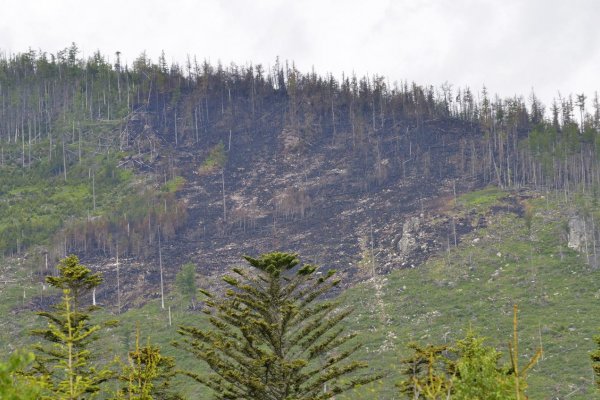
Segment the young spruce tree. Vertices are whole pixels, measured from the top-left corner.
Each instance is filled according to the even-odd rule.
[[[403,397],[413,400],[440,400],[449,398],[452,391],[452,381],[455,373],[455,369],[452,361],[444,355],[448,350],[449,346],[445,345],[432,345],[422,346],[412,341],[408,346],[414,353],[401,360],[401,368],[402,380],[396,384]]]
[[[473,330],[469,329],[465,337],[457,342],[453,349],[458,359],[454,362],[455,371],[452,388],[452,400],[512,400],[516,399],[514,378],[509,367],[500,365],[501,353],[493,347],[485,345],[485,338],[477,336]]]
[[[135,350],[130,351],[128,355],[128,362],[122,365],[122,373],[118,376],[118,380],[122,383],[122,386],[117,392],[115,400],[151,400],[155,399],[166,400],[180,400],[183,398],[171,388],[171,380],[175,375],[175,362],[173,357],[164,356],[158,346],[152,345],[148,342],[147,346],[140,346],[140,333],[138,328],[136,332],[136,337]]]
[[[179,331],[184,341],[174,344],[188,351],[209,365],[213,374],[205,375],[188,371],[186,374],[214,391],[216,399],[304,400],[331,399],[337,394],[378,379],[378,375],[366,372],[367,363],[351,360],[360,345],[352,342],[355,334],[345,332],[340,323],[351,314],[351,308],[341,308],[336,301],[322,300],[321,296],[337,285],[340,281],[333,278],[334,270],[321,274],[314,265],[300,265],[296,254],[274,252],[262,255],[258,258],[244,257],[252,268],[233,268],[236,277],[227,275],[224,280],[230,287],[222,298],[207,293],[206,310],[213,329],[205,330],[190,326],[181,326]]]
[[[51,286],[62,290],[62,298],[52,311],[37,312],[48,321],[46,328],[33,330],[32,334],[46,341],[33,346],[36,356],[33,367],[26,375],[37,380],[43,388],[40,399],[64,399],[73,400],[91,397],[100,391],[100,384],[111,378],[112,374],[107,368],[97,369],[92,362],[92,355],[89,349],[91,343],[97,338],[96,333],[102,327],[90,323],[90,313],[94,307],[84,310],[80,308],[81,296],[101,283],[101,275],[92,273],[90,269],[80,264],[76,256],[72,255],[60,261],[58,266],[59,276],[45,278]]]
[[[181,270],[176,276],[176,285],[178,288],[180,293],[184,299],[189,299],[191,303],[192,309],[195,309],[196,301],[197,288],[196,281],[196,268],[195,264],[191,263],[187,263],[181,266]]]
[[[486,338],[478,337],[470,327],[465,337],[457,341],[455,345],[434,345],[422,346],[411,342],[408,346],[414,353],[402,361],[402,380],[397,384],[403,397],[412,400],[527,400],[525,392],[527,385],[527,373],[537,362],[541,355],[541,349],[537,351],[524,367],[519,366],[517,306],[514,307],[512,342],[509,346],[511,365],[500,365],[501,354],[495,349],[484,344]]]

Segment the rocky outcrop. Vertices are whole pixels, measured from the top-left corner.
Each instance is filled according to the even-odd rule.
[[[584,250],[588,234],[585,219],[578,215],[574,215],[569,218],[568,227],[568,247],[577,251]]]
[[[402,231],[402,235],[397,245],[397,251],[402,255],[407,255],[411,252],[418,246],[417,242],[417,238],[419,234],[420,221],[419,217],[409,217],[403,225]]]
[[[598,237],[599,237],[596,224],[593,218],[587,218],[577,214],[569,216],[568,225],[568,247],[578,252],[585,257],[587,264],[591,266],[594,269],[598,268],[600,259]]]

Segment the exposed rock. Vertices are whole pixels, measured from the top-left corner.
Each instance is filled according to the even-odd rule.
[[[600,264],[600,256],[597,250],[599,244],[597,240],[597,231],[595,232],[596,226],[593,219],[587,219],[579,215],[575,214],[569,218],[568,225],[568,247],[578,252],[585,257],[586,261],[592,268],[596,269]]]
[[[568,228],[569,226],[568,237],[568,247],[575,250],[579,251],[583,250],[585,246],[586,236],[586,225],[584,219],[578,215],[574,215],[569,219]]]
[[[417,238],[420,225],[420,219],[417,217],[411,217],[403,224],[402,235],[398,243],[397,248],[401,255],[406,255],[412,251],[417,247]]]

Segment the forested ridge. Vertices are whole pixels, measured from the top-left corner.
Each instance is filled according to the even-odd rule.
[[[308,153],[327,142],[352,151],[367,186],[380,184],[389,172],[399,170],[416,152],[421,173],[428,174],[437,147],[446,145],[431,124],[441,121],[441,129],[458,120],[470,135],[462,137],[452,161],[464,176],[474,176],[483,184],[493,183],[502,187],[528,186],[569,192],[578,189],[592,191],[598,185],[597,138],[600,127],[600,107],[597,94],[560,97],[547,108],[534,95],[504,99],[467,88],[421,86],[409,82],[391,83],[383,76],[344,76],[340,78],[298,71],[292,63],[277,60],[269,70],[261,65],[215,65],[192,58],[181,64],[168,65],[164,53],[155,63],[142,54],[129,65],[123,65],[119,53],[109,57],[98,52],[83,60],[75,44],[55,54],[32,51],[3,57],[0,61],[0,134],[3,193],[15,196],[4,201],[11,203],[40,194],[32,192],[40,181],[64,181],[74,193],[68,198],[81,201],[71,208],[78,218],[63,225],[50,213],[43,213],[34,221],[21,214],[2,219],[3,252],[14,252],[45,239],[44,234],[64,228],[54,241],[72,250],[113,248],[119,240],[130,253],[141,254],[141,242],[154,243],[159,224],[147,221],[162,219],[163,232],[171,238],[185,212],[172,206],[156,207],[150,205],[175,201],[172,197],[146,204],[147,212],[133,200],[106,199],[107,217],[98,222],[80,220],[83,215],[94,214],[103,190],[107,191],[128,180],[122,166],[129,164],[141,170],[162,154],[192,147],[204,152],[220,143],[227,149],[239,142],[250,142],[288,130],[294,133],[294,150]],[[158,183],[175,177],[174,167],[167,160],[155,171]],[[396,137],[396,150],[385,143],[385,138]]]
[[[210,335],[206,318],[197,329],[199,309],[224,312],[225,318],[241,318],[235,299],[228,306],[210,297],[215,289],[245,290],[246,269],[233,269],[235,278],[217,279],[239,263],[239,255],[289,251],[325,267],[318,281],[336,268],[344,279],[330,288],[358,311],[340,318],[341,329],[359,337],[350,373],[371,366],[356,382],[342,379],[334,385],[305,381],[312,392],[340,387],[352,389],[343,398],[363,398],[369,393],[385,398],[415,395],[415,390],[469,398],[467,380],[453,388],[460,370],[472,377],[474,363],[485,363],[490,380],[514,394],[515,360],[504,344],[517,335],[505,327],[516,302],[525,309],[522,364],[533,360],[530,394],[591,399],[593,382],[587,350],[598,324],[591,316],[597,303],[599,228],[600,101],[597,93],[558,95],[553,104],[545,105],[532,93],[503,99],[482,89],[425,86],[407,82],[391,82],[384,76],[325,75],[297,70],[293,62],[276,59],[272,65],[222,65],[190,57],[182,64],[168,64],[165,52],[154,62],[143,53],[128,65],[120,53],[83,56],[75,43],[56,54],[34,51],[0,56],[0,250],[2,254],[3,312],[21,316],[57,303],[63,319],[75,296],[49,288],[46,275],[57,276],[68,254],[76,254],[96,272],[102,271],[105,283],[84,296],[83,302],[106,306],[100,317],[82,328],[96,330],[113,315],[121,315],[122,328],[110,326],[97,345],[125,358],[118,380],[146,379],[130,360],[147,365],[149,373],[174,377],[173,367],[190,368],[191,362],[169,346],[180,322],[191,339],[205,343],[195,355],[216,370],[226,361],[213,356],[209,348],[229,339]],[[273,356],[234,340],[230,345],[254,354],[262,362],[260,374],[284,375],[305,361],[274,362]],[[236,371],[207,382],[207,366],[184,374],[218,392],[248,393],[230,386]],[[0,340],[4,354],[32,320],[26,316],[22,321],[7,319]],[[176,388],[196,397],[210,392],[176,380]],[[261,386],[250,374],[246,381],[252,393],[284,389]],[[101,388],[117,398],[141,394],[125,384],[116,392]],[[473,321],[505,358],[466,327]],[[161,345],[142,345],[144,330]],[[30,358],[25,354],[10,361],[23,367]],[[135,321],[142,321],[142,333],[132,339]],[[328,363],[313,351],[309,363]],[[318,293],[316,307],[331,307]],[[240,364],[249,370],[255,361],[251,357]],[[93,388],[105,384],[89,374]],[[537,350],[543,339],[547,360]],[[39,390],[48,390],[43,372]],[[154,364],[168,347],[162,365]],[[307,379],[298,369],[297,379]],[[433,378],[424,372],[431,366]]]

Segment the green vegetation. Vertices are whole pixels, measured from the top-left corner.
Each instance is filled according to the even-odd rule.
[[[479,211],[485,212],[492,206],[498,204],[499,201],[507,196],[507,192],[500,189],[494,186],[491,186],[487,188],[479,191],[463,194],[457,202],[461,206],[466,209],[474,208]]]
[[[70,256],[60,261],[57,277],[49,276],[46,280],[53,288],[63,290],[60,302],[54,306],[54,311],[36,313],[49,321],[45,328],[33,330],[31,334],[45,342],[32,345],[37,357],[32,354],[26,357],[14,356],[10,359],[6,372],[9,379],[29,383],[37,398],[52,400],[57,399],[72,400],[90,398],[108,398],[109,393],[114,393],[115,399],[130,399],[149,400],[156,398],[171,400],[182,399],[179,395],[171,389],[170,383],[175,374],[174,358],[161,355],[160,348],[149,343],[145,346],[139,345],[139,328],[137,332],[134,350],[129,351],[126,362],[121,362],[116,354],[111,357],[110,353],[102,357],[103,342],[108,331],[115,327],[116,321],[106,321],[98,323],[96,313],[99,308],[95,306],[81,307],[81,298],[97,287],[102,281],[102,277],[80,264],[77,256]],[[0,390],[9,390],[11,386],[8,382],[0,383]],[[112,384],[116,380],[122,384],[115,392]],[[114,367],[121,364],[121,371],[117,372]],[[26,365],[33,361],[33,366]]]
[[[198,173],[201,174],[207,174],[223,167],[226,161],[226,155],[223,143],[220,143],[211,149],[208,155],[199,168]]]
[[[64,222],[79,217],[101,215],[108,212],[121,197],[118,193],[126,193],[132,182],[132,175],[130,171],[115,168],[119,155],[115,153],[102,157],[98,156],[85,161],[69,170],[66,182],[62,175],[58,175],[43,164],[26,171],[10,166],[0,166],[0,253],[19,252],[32,245],[52,245],[51,241],[55,234],[64,226]]]
[[[224,281],[233,287],[222,300],[213,298],[206,304],[218,312],[193,327],[180,326],[179,330],[186,338],[177,345],[189,350],[197,357],[205,361],[214,374],[207,374],[192,363],[185,361],[185,353],[178,352],[179,367],[183,374],[193,377],[213,389],[216,397],[236,393],[243,398],[263,398],[267,393],[274,399],[298,398],[326,399],[379,377],[373,373],[359,373],[367,367],[366,363],[354,360],[352,356],[360,347],[354,340],[356,333],[345,334],[339,326],[353,310],[339,308],[339,302],[320,300],[321,296],[338,284],[338,280],[333,279],[334,271],[321,275],[313,265],[300,266],[295,254],[271,253],[256,259],[245,257],[255,270],[233,269],[241,279],[225,276]],[[45,279],[53,288],[62,290],[62,298],[53,311],[37,313],[49,321],[47,327],[33,331],[34,335],[49,343],[33,345],[37,355],[33,367],[26,370],[24,379],[29,379],[40,388],[39,398],[72,400],[96,397],[105,398],[112,392],[119,399],[179,399],[174,357],[164,353],[159,345],[140,346],[139,327],[136,334],[134,350],[128,351],[127,362],[117,361],[122,370],[117,373],[111,355],[118,359],[117,352],[106,352],[110,348],[129,346],[128,340],[114,344],[119,335],[106,335],[111,328],[127,332],[130,326],[116,327],[114,321],[106,322],[106,316],[96,315],[97,307],[82,307],[81,298],[99,285],[103,278],[80,264],[77,256],[69,256],[58,263],[58,276]],[[16,379],[15,370],[25,367],[20,364],[6,372],[11,379]],[[193,278],[195,269],[192,263],[182,269]],[[161,330],[171,337],[175,332],[163,324]],[[122,383],[115,393],[111,383],[115,379]],[[136,319],[129,315],[123,321],[131,323]],[[212,325],[212,330],[205,330],[206,323]],[[196,320],[197,316],[189,315],[189,320]]]
[[[351,313],[352,309],[342,309],[336,301],[318,301],[320,297],[339,284],[339,280],[333,279],[333,269],[321,275],[313,265],[302,265],[295,254],[283,253],[267,253],[258,258],[244,257],[252,268],[233,268],[234,276],[227,276],[223,279],[230,287],[222,298],[206,292],[211,329],[199,329],[193,326],[181,326],[178,331],[185,338],[175,344],[207,364],[212,369],[212,374],[185,373],[198,382],[214,390],[216,399],[271,399],[275,400],[298,399],[316,400],[332,398],[357,386],[377,380],[379,375],[363,373],[368,364],[353,359],[353,355],[361,346],[353,340],[357,334],[346,334],[340,325]]]
[[[157,158],[173,160],[169,150],[193,147],[206,157],[197,170],[201,175],[225,167],[230,149],[240,143],[258,143],[282,132],[293,133],[286,145],[304,152],[328,142],[342,144],[339,154],[351,153],[357,165],[363,165],[366,184],[383,184],[393,170],[428,176],[433,173],[438,125],[458,126],[460,150],[448,158],[448,169],[457,171],[456,178],[471,171],[472,179],[505,188],[529,186],[538,189],[552,188],[570,193],[593,190],[600,152],[600,101],[597,94],[560,97],[552,106],[550,119],[544,116],[544,107],[534,95],[504,99],[491,95],[484,89],[478,94],[467,88],[453,89],[451,84],[439,88],[406,83],[391,87],[384,77],[376,75],[340,79],[297,70],[293,64],[276,62],[267,72],[262,65],[226,66],[188,60],[185,66],[167,63],[164,54],[154,62],[144,52],[129,65],[122,65],[119,54],[113,60],[97,51],[84,58],[75,43],[53,54],[33,50],[0,57],[0,251],[14,255],[32,244],[67,248],[67,252],[95,250],[114,254],[135,210],[121,205],[135,203],[128,196],[150,199],[146,190],[130,186],[138,181],[123,165],[136,165],[142,170],[174,178],[172,162],[167,173],[155,170]],[[144,224],[138,223],[135,238],[119,244],[129,254],[144,255],[140,244],[154,236],[142,230]],[[82,220],[102,216],[102,222],[92,225],[90,243],[75,240],[87,234]],[[166,216],[169,232],[180,223],[181,211]],[[179,185],[173,182],[162,189],[169,194]],[[157,202],[149,201],[139,209],[152,208]],[[62,235],[55,234],[63,228],[70,231]],[[154,220],[154,212],[148,212],[147,219]],[[67,227],[77,223],[76,233]],[[413,148],[423,153],[412,157]]]
[[[404,396],[414,400],[513,400],[526,399],[525,390],[527,386],[526,374],[529,369],[536,365],[542,353],[540,348],[525,367],[521,368],[519,364],[518,348],[519,344],[518,335],[517,305],[514,309],[512,342],[509,342],[510,356],[510,363],[503,366],[499,364],[501,354],[493,347],[484,345],[485,338],[478,337],[470,327],[464,338],[457,340],[455,344],[433,345],[422,346],[415,342],[409,343],[407,347],[412,351],[411,355],[401,361],[401,371],[402,379],[397,385]]]
[[[97,287],[102,283],[102,277],[97,273],[92,273],[90,269],[80,264],[77,256],[71,255],[60,261],[57,267],[59,275],[46,277],[46,282],[54,288],[64,290],[68,290],[73,300],[73,310],[77,313],[80,300],[83,295]]]
[[[186,263],[181,267],[181,271],[176,275],[176,285],[179,291],[183,298],[188,299],[191,303],[193,309],[195,308],[196,296],[198,290],[196,280],[196,265],[192,263]]]
[[[452,382],[455,376],[455,372],[451,361],[444,357],[444,353],[448,350],[448,346],[444,345],[428,345],[423,347],[414,342],[407,345],[412,351],[412,355],[400,361],[401,374],[404,378],[397,385],[401,394],[406,398],[417,400],[440,400],[449,397],[452,392]]]
[[[600,220],[598,178],[600,146],[600,103],[597,94],[586,110],[585,95],[563,97],[551,107],[551,118],[545,120],[540,102],[531,94],[529,108],[523,98],[490,98],[485,90],[478,96],[470,90],[401,84],[392,88],[382,76],[334,78],[298,72],[293,65],[276,63],[268,72],[259,65],[216,67],[195,62],[170,68],[163,54],[156,64],[143,54],[127,67],[96,52],[84,60],[75,44],[53,55],[32,51],[0,58],[0,254],[25,256],[3,262],[0,313],[6,316],[0,335],[5,353],[34,318],[27,310],[33,298],[62,295],[41,285],[35,277],[53,273],[43,265],[67,253],[148,256],[157,237],[173,238],[186,219],[185,207],[176,198],[185,180],[177,176],[169,149],[192,146],[206,157],[196,172],[207,175],[227,166],[224,138],[229,138],[227,150],[241,143],[269,143],[271,133],[288,135],[283,149],[307,153],[320,146],[332,146],[354,161],[367,190],[386,182],[387,170],[432,177],[446,167],[480,182],[506,188],[530,187],[551,192],[544,197],[525,200],[493,187],[458,198],[452,213],[463,220],[485,218],[487,226],[461,238],[461,242],[416,270],[397,271],[349,290],[343,295],[357,311],[339,322],[349,332],[367,333],[356,355],[377,370],[390,371],[383,381],[355,387],[336,398],[397,398],[401,359],[435,364],[452,343],[473,355],[451,360],[462,373],[447,367],[441,375],[420,374],[418,385],[432,396],[461,387],[458,379],[475,378],[473,365],[486,366],[488,381],[509,385],[495,374],[510,362],[518,377],[517,365],[527,365],[541,346],[545,354],[532,369],[527,381],[531,398],[594,399],[589,361],[598,322],[594,318],[600,297],[596,221]],[[188,266],[179,281],[179,290],[166,302],[175,309],[172,316],[153,301],[123,314],[123,323],[89,346],[106,354],[129,355],[132,359],[121,378],[139,383],[123,390],[122,395],[147,395],[152,385],[141,382],[157,376],[158,349],[133,344],[134,323],[138,320],[165,357],[173,356],[197,376],[209,375],[209,368],[195,366],[167,344],[175,335],[171,321],[206,332],[212,326],[187,309],[188,296],[193,302],[191,270]],[[43,330],[62,346],[80,346],[69,331],[73,302],[68,291],[54,315],[47,313],[55,330]],[[574,203],[584,227],[592,227],[587,249],[577,252],[566,247],[569,225],[567,211]],[[447,155],[448,163],[435,165],[438,127],[455,129],[460,151]],[[515,302],[522,306],[520,356],[506,345],[511,334],[510,313]],[[458,340],[470,322],[489,338],[491,347],[482,347],[475,338]],[[362,267],[377,271],[376,251],[363,248]],[[183,392],[197,398],[208,396],[210,392],[177,380]],[[67,376],[77,373],[56,362],[63,374],[64,389],[75,390]],[[98,321],[81,329],[99,326],[111,317],[107,311],[94,313]],[[12,371],[25,358],[8,361],[8,370]],[[340,380],[341,387],[351,387],[352,381]],[[592,353],[597,373],[598,353]],[[255,151],[253,157],[272,156]],[[453,146],[441,138],[441,147]],[[579,122],[573,117],[578,106]],[[10,397],[12,388],[3,383]]]
[[[40,399],[57,399],[74,400],[100,391],[100,385],[112,377],[112,372],[104,367],[96,368],[92,363],[91,343],[98,338],[98,332],[102,326],[89,323],[90,313],[94,308],[83,310],[79,307],[83,295],[99,285],[102,281],[101,277],[80,264],[77,256],[71,256],[61,261],[58,267],[59,277],[47,276],[47,281],[52,287],[62,290],[62,298],[53,311],[37,313],[48,320],[47,327],[31,332],[48,343],[44,344],[38,343],[33,348],[37,355],[32,369],[26,372],[27,376],[39,383],[42,388]]]
[[[117,391],[116,399],[130,399],[149,400],[153,399],[170,400],[177,400],[182,398],[177,394],[171,390],[171,380],[175,375],[175,361],[173,357],[167,357],[162,355],[159,347],[149,343],[145,346],[140,346],[139,342],[140,338],[139,328],[136,333],[135,349],[129,352],[128,357],[128,362],[122,364],[122,371],[118,378],[122,383],[122,388]]]
[[[131,365],[128,359],[128,354],[136,348],[137,331],[143,332],[145,339],[140,336],[140,347],[142,348],[150,346],[160,350],[161,358],[172,357],[175,361],[176,370],[192,371],[198,374],[206,374],[210,372],[209,368],[188,354],[172,346],[172,341],[178,338],[177,330],[180,325],[193,325],[203,330],[210,327],[203,314],[188,308],[188,300],[174,293],[165,300],[166,306],[171,308],[172,324],[169,323],[168,310],[163,310],[159,299],[152,300],[137,308],[131,308],[119,315],[119,325],[112,328],[110,333],[99,339],[96,346],[103,349],[105,356],[101,361],[110,362],[115,355],[122,357],[124,365]],[[210,398],[211,390],[196,384],[187,377],[175,375],[170,381],[168,392],[172,394],[179,393],[184,399],[199,399]],[[97,315],[98,323],[103,323],[114,318],[110,313],[102,312]],[[124,370],[118,374],[123,377],[128,376]],[[152,384],[160,387],[162,382],[158,381]]]
[[[374,390],[383,398],[393,398],[399,370],[398,361],[410,354],[407,342],[417,342],[422,347],[428,344],[449,344],[464,336],[465,329],[471,325],[489,339],[489,344],[503,353],[501,365],[510,364],[508,343],[512,334],[511,313],[514,304],[519,304],[520,365],[526,365],[539,347],[543,348],[543,355],[529,372],[527,393],[530,398],[548,398],[569,396],[579,400],[600,399],[600,394],[594,390],[588,353],[592,350],[598,323],[595,317],[600,295],[597,284],[600,280],[600,270],[588,265],[586,256],[566,247],[565,221],[571,214],[561,195],[557,198],[539,197],[520,201],[532,208],[531,230],[527,226],[525,218],[511,211],[519,202],[517,195],[504,192],[495,204],[488,201],[490,192],[485,190],[457,198],[459,206],[453,212],[460,216],[478,218],[480,211],[486,215],[487,227],[478,229],[463,237],[457,246],[429,260],[419,268],[396,271],[349,289],[342,296],[348,304],[354,305],[359,312],[347,322],[350,329],[367,333],[359,358],[368,361],[372,367],[391,371],[380,386],[375,385],[341,397],[345,399],[363,398]],[[479,204],[488,202],[488,208],[472,213],[471,208],[459,204]],[[381,283],[381,297],[375,297],[374,283]],[[586,205],[592,207],[592,198],[588,197]]]
[[[455,348],[458,358],[454,365],[454,375],[452,385],[453,399],[460,400],[507,400],[515,397],[515,386],[514,373],[506,366],[499,366],[501,355],[494,347],[485,345],[485,339],[477,336],[470,328],[464,338],[457,341]]]
[[[183,177],[177,176],[172,179],[168,180],[162,187],[161,189],[163,192],[174,193],[175,193],[181,189],[185,183],[185,179]]]
[[[184,184],[183,178],[176,176],[171,179],[159,190],[135,178],[131,170],[116,167],[126,153],[115,151],[97,155],[91,150],[83,152],[82,159],[72,159],[67,166],[66,181],[62,172],[51,170],[43,160],[28,169],[24,169],[9,165],[0,166],[0,253],[7,254],[21,253],[29,247],[36,245],[62,255],[66,244],[68,251],[92,252],[98,249],[112,249],[121,241],[120,248],[131,254],[140,254],[142,250],[140,244],[155,233],[149,229],[147,220],[159,221],[164,225],[163,233],[170,238],[185,219],[185,211],[176,198],[176,194]],[[19,148],[14,146],[2,148],[6,156]],[[107,135],[115,134],[109,131]]]
[[[335,318],[319,318],[338,302],[321,301],[309,303],[305,313],[294,307],[283,307],[282,318],[288,313],[302,317],[315,334],[305,333],[306,338],[321,337],[309,347],[305,354],[317,357],[295,367],[315,365],[318,380],[329,376],[323,365],[323,343],[341,343],[354,335],[340,335],[343,330],[325,329],[336,321],[347,331],[361,333],[361,347],[356,347],[355,359],[368,361],[371,370],[388,371],[382,381],[355,386],[356,380],[341,378],[339,382],[350,390],[335,396],[341,399],[355,399],[376,396],[380,398],[397,398],[399,391],[414,393],[416,389],[426,399],[446,398],[440,394],[450,392],[452,399],[491,399],[490,387],[497,399],[515,399],[515,377],[518,372],[520,388],[531,398],[569,395],[575,399],[594,399],[599,397],[590,378],[592,366],[587,355],[594,345],[590,339],[597,328],[596,320],[587,321],[586,315],[592,316],[598,293],[595,285],[598,272],[585,265],[578,253],[560,247],[561,214],[553,201],[546,199],[527,200],[533,209],[531,232],[522,219],[509,212],[485,216],[494,219],[493,225],[472,233],[445,256],[430,260],[422,269],[398,271],[391,274],[383,286],[382,304],[369,300],[373,290],[367,282],[346,291],[340,300],[358,310],[352,315],[345,309]],[[183,307],[185,296],[171,298],[174,324],[184,331],[199,358],[207,357],[213,363],[203,367],[169,344],[176,332],[156,301],[121,315],[122,325],[88,346],[91,353],[103,348],[105,356],[98,359],[98,365],[106,365],[116,355],[129,351],[129,361],[123,363],[121,396],[172,388],[194,398],[207,396],[210,392],[172,375],[172,356],[180,369],[203,381],[225,365],[208,348],[230,341],[231,349],[240,348],[236,361],[248,362],[260,376],[274,383],[280,374],[276,372],[287,364],[277,362],[277,352],[269,350],[270,336],[262,336],[275,326],[250,312],[253,306],[262,311],[273,310],[259,303],[266,299],[256,284],[265,285],[263,268],[276,275],[276,262],[267,263],[270,254],[258,259],[247,258],[257,267],[235,269],[237,277],[225,278],[232,289],[224,299],[213,298],[207,303],[214,314],[205,319]],[[312,266],[296,267],[292,262],[285,264],[294,272],[278,289],[284,291],[287,284],[295,288],[294,279],[304,271],[323,285],[309,286],[313,293],[323,293],[334,283],[328,275],[316,275]],[[94,278],[70,258],[62,261],[60,271],[71,266],[84,272],[63,273],[52,281],[60,287],[74,276]],[[139,322],[149,333],[152,345],[140,346],[138,333],[133,341],[131,334]],[[523,308],[518,329],[510,317],[515,301]],[[258,347],[243,347],[243,337],[234,332],[245,332]],[[463,333],[470,323],[489,338],[488,345],[470,329]],[[239,368],[219,370],[230,378],[249,368]],[[110,318],[107,314],[94,313],[97,327]],[[329,362],[339,360],[346,352],[332,352]],[[372,307],[383,307],[390,320],[380,320],[381,313]],[[62,316],[73,302],[63,297]],[[248,317],[257,324],[237,330]],[[228,385],[224,378],[210,381],[212,385]],[[534,350],[542,346],[545,354],[538,359]],[[253,390],[266,387],[262,378]],[[272,321],[294,321],[273,316]],[[238,309],[241,300],[249,308]],[[54,332],[65,333],[58,325]],[[492,206],[497,207],[511,195]],[[400,388],[395,386],[407,376]],[[522,374],[529,368],[527,379]],[[233,325],[221,324],[231,320]]]
[[[10,356],[6,362],[0,362],[0,398],[4,400],[32,400],[37,399],[40,392],[40,387],[36,382],[17,373],[28,366],[35,358],[32,353],[15,352]]]
[[[153,236],[156,226],[148,227],[146,219],[163,222],[165,235],[170,237],[181,222],[182,206],[175,201],[175,193],[183,184],[182,178],[176,177],[172,169],[134,175],[132,167],[141,166],[147,171],[153,171],[147,165],[156,158],[155,143],[131,131],[129,125],[134,109],[133,98],[139,99],[139,89],[151,90],[123,69],[117,56],[116,63],[109,63],[98,51],[84,61],[76,44],[72,45],[54,55],[33,51],[0,60],[0,97],[2,105],[0,112],[0,255],[22,254],[31,246],[41,246],[55,259],[69,252],[114,254],[117,245],[127,254],[141,255],[141,243]],[[159,178],[153,174],[172,177],[162,192],[151,188]],[[140,68],[147,63],[142,58],[134,64]],[[144,69],[145,76],[150,70]]]

